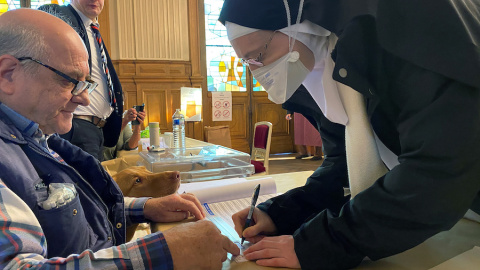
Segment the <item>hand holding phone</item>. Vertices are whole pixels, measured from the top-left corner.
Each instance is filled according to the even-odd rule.
[[[138,112],[136,113],[140,112],[143,112],[144,110],[145,105],[144,103],[141,105],[134,105],[133,108]],[[137,120],[138,118],[138,117],[137,115],[137,119],[136,119],[132,121],[132,125],[138,125],[141,123]]]

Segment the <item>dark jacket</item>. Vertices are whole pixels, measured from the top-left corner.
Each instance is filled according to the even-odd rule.
[[[475,21],[480,5],[478,1],[419,1],[380,1],[375,14],[363,14],[347,19],[335,30],[339,37],[333,56],[335,62],[334,79],[364,94],[371,124],[381,141],[398,156],[400,164],[376,181],[373,186],[360,193],[352,200],[342,200],[343,196],[330,175],[318,170],[308,181],[306,186],[289,192],[260,206],[273,219],[281,234],[294,234],[295,250],[303,269],[344,269],[357,266],[365,256],[375,260],[396,254],[416,246],[437,233],[450,229],[469,208],[480,214],[480,110],[479,57],[478,42],[480,25]],[[346,11],[345,1],[327,1],[317,0],[315,10],[311,4],[304,17],[325,27],[319,14],[343,14],[328,11],[331,7]],[[345,19],[341,15],[330,19]]]
[[[42,150],[39,144],[32,137],[24,136],[4,114],[0,111],[0,179],[28,205],[38,219],[47,240],[48,249],[47,253],[48,257],[66,257],[71,254],[78,254],[87,249],[95,251],[112,246],[121,244],[125,242],[125,220],[123,196],[118,187],[96,159],[57,135],[51,136],[48,141],[49,147],[65,159],[66,164],[60,162]],[[47,197],[47,186],[51,183],[73,183],[78,193],[75,199],[58,209],[45,210],[39,207],[38,202],[44,201]]]
[[[115,146],[119,138],[121,129],[123,108],[123,102],[122,87],[111,60],[108,51],[104,47],[107,58],[107,64],[113,85],[116,102],[114,105],[114,110],[111,115],[107,118],[107,122],[103,128],[104,142],[104,146],[109,147]],[[62,6],[55,4],[49,4],[39,7],[38,9],[52,14],[62,19],[72,26],[77,32],[85,43],[89,56],[89,64],[90,70],[92,70],[91,53],[89,40],[83,23],[79,15],[71,5],[66,6]]]

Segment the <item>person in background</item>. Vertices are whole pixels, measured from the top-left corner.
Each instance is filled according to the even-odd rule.
[[[96,158],[56,135],[71,130],[73,114],[77,106],[87,106],[90,101],[87,93],[97,85],[89,80],[88,54],[78,34],[63,21],[45,12],[29,9],[17,9],[0,15],[0,150],[0,255],[0,269],[29,269],[33,268],[78,269],[219,269],[227,258],[227,252],[238,255],[239,248],[220,232],[212,222],[203,220],[205,216],[199,201],[191,194],[174,194],[160,198],[124,198],[118,187]],[[165,231],[151,234],[125,244],[125,229],[128,224],[150,221],[155,222],[170,222],[183,220],[193,215],[196,222],[190,222]]]
[[[297,150],[297,154],[294,159],[302,159],[310,156],[314,156],[310,160],[316,161],[322,159],[322,143],[320,135],[317,129],[310,124],[307,119],[300,114],[287,111],[286,120],[292,120],[292,113],[295,117],[294,126],[294,130],[295,146]]]
[[[280,104],[294,98],[300,84],[304,85],[311,97],[329,120],[344,125],[350,195],[345,198],[344,190],[333,181],[335,174],[324,173],[320,179],[312,175],[305,186],[290,191],[259,205],[253,215],[253,226],[243,230],[248,208],[232,216],[236,231],[254,244],[244,251],[244,256],[260,265],[308,269],[347,269],[357,266],[366,257],[376,260],[402,252],[418,245],[439,232],[448,230],[466,214],[480,220],[480,80],[480,50],[477,42],[480,38],[480,1],[440,0],[428,1],[374,0],[357,1],[345,0],[332,1],[326,0],[225,0],[219,19],[226,27],[230,41],[238,56],[248,65],[255,79],[265,87],[271,101]],[[316,114],[316,108],[311,106],[313,110],[304,115]],[[435,13],[430,11],[435,4]]]
[[[90,75],[94,81],[98,83],[98,87],[90,94],[90,105],[78,107],[74,113],[73,125],[71,130],[61,136],[90,154],[102,161],[103,157],[103,146],[108,147],[114,147],[117,143],[120,135],[122,124],[123,102],[122,87],[100,33],[99,29],[98,18],[104,6],[104,0],[72,0],[68,6],[60,6],[57,4],[49,4],[41,6],[37,9],[45,11],[59,17],[68,23],[77,31],[86,47],[89,54],[89,59]]]
[[[122,123],[122,128],[119,139],[115,147],[104,147],[104,161],[113,159],[117,158],[118,151],[128,151],[132,150],[137,149],[141,136],[140,135],[144,120],[146,115],[146,111],[140,112],[136,112],[135,108],[131,108],[124,112]],[[140,124],[132,125],[130,124],[132,121],[137,119]]]

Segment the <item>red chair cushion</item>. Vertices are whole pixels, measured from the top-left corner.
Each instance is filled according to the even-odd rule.
[[[259,148],[266,149],[267,142],[268,136],[269,127],[266,125],[258,125],[255,130],[254,147]]]
[[[266,170],[263,164],[263,162],[252,160],[251,159],[251,164],[253,164],[255,169],[255,173],[259,173],[267,171]]]

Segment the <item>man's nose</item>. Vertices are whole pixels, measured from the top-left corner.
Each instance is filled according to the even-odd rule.
[[[78,95],[72,97],[72,102],[76,103],[76,104],[84,106],[88,106],[90,103],[88,90],[87,89]]]

